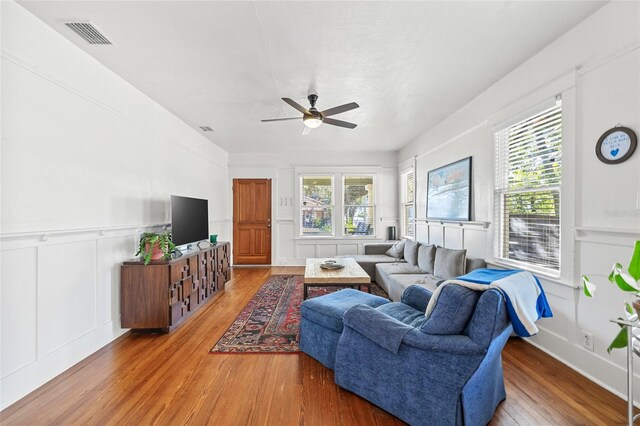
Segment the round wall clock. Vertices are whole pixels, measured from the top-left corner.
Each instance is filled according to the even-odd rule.
[[[599,139],[596,145],[596,154],[599,160],[607,164],[616,164],[626,161],[633,153],[637,145],[637,139],[636,134],[630,129],[622,126],[618,126],[606,131]]]

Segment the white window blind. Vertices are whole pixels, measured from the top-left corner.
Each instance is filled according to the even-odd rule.
[[[402,211],[401,226],[401,235],[405,237],[415,238],[415,228],[414,224],[415,220],[414,191],[414,175],[413,170],[409,170],[401,175],[401,201],[402,205],[401,207]]]
[[[506,260],[520,262],[536,267],[556,271],[560,270],[560,194],[562,138],[562,111],[561,102],[557,101],[556,105],[520,122],[501,130],[495,134],[496,148],[496,158],[495,207],[497,228],[495,246],[496,256]]]

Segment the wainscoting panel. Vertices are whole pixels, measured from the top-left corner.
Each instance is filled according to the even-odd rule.
[[[120,282],[120,265],[123,260],[134,258],[137,247],[134,240],[129,236],[114,236],[98,240],[97,251],[97,300],[102,302],[97,304],[98,314],[98,324],[105,325],[113,321],[119,324]]]
[[[337,245],[333,244],[327,244],[325,245],[320,245],[316,246],[316,251],[317,257],[322,258],[324,258],[335,257],[337,253]]]
[[[316,255],[316,245],[314,244],[298,244],[296,248],[296,253],[297,251],[296,257],[304,259],[309,258],[320,257]]]
[[[36,323],[37,319],[36,308],[37,274],[36,276],[37,253],[36,248],[27,248],[0,252],[1,274],[1,286],[0,297],[1,305],[0,318],[2,330],[2,337],[0,359],[0,377],[5,377],[35,361],[37,357],[36,349],[37,345]]]
[[[295,240],[295,257],[289,257],[283,256],[281,251],[277,264],[284,265],[304,265],[307,258],[318,257],[332,257],[344,255],[348,255],[363,254],[365,244],[378,244],[384,242],[384,240],[378,239],[361,239],[355,240],[350,238],[340,239],[321,239],[301,239]]]
[[[463,231],[462,227],[458,226],[457,228],[453,227],[444,227],[444,247],[452,249],[460,249],[464,248],[464,244]]]
[[[337,246],[337,255],[354,255],[358,254],[359,246],[358,244],[342,244]]]
[[[487,228],[485,227],[484,222],[473,222],[468,224],[455,222],[451,223],[426,222],[418,220],[417,225],[417,240],[424,243],[433,244],[452,249],[466,249],[468,257],[487,259],[490,257]]]
[[[545,293],[553,312],[553,318],[543,318],[536,324],[539,328],[552,333],[565,339],[571,339],[573,331],[569,328],[575,317],[573,294],[576,290],[563,285],[554,283],[549,281],[541,280],[542,285],[545,289]],[[562,297],[556,293],[561,293],[553,290],[561,290],[571,294],[570,298]]]
[[[418,241],[422,241],[441,246],[445,247],[445,240],[444,236],[445,228],[441,226],[433,225],[427,225],[423,226],[418,226]],[[422,229],[426,230],[426,233],[420,231]]]
[[[486,229],[482,229],[469,227],[463,230],[464,248],[467,249],[467,256],[475,258],[481,258],[486,259],[491,257],[488,251],[489,244],[488,243],[488,234]]]
[[[42,343],[39,347],[40,354],[48,354],[70,343],[74,340],[94,330],[97,326],[97,278],[96,274],[97,244],[95,240],[82,242],[43,246],[38,249],[38,334]]]
[[[157,227],[116,227],[100,229],[77,229],[36,233],[1,235],[2,249],[1,253],[2,273],[0,284],[1,306],[0,314],[2,339],[0,373],[1,409],[5,408],[127,331],[120,328],[119,309],[120,265],[122,261],[133,258],[140,233],[154,231]]]
[[[283,259],[290,259],[295,257],[295,245],[290,242],[294,241],[295,224],[293,220],[287,221],[282,221],[278,220],[276,224],[276,232],[277,237],[275,241],[276,245],[276,254],[277,264],[282,264]]]

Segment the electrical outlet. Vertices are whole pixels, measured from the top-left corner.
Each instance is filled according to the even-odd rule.
[[[594,343],[593,334],[583,330],[582,333],[582,343],[583,347],[593,352],[594,350]]]

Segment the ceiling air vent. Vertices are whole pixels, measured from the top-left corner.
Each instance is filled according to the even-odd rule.
[[[66,26],[77,34],[84,39],[87,43],[95,45],[109,45],[113,44],[94,24],[89,21],[82,22],[65,22],[64,25]]]
[[[201,130],[205,132],[210,132],[215,130],[209,126],[199,126]]]

